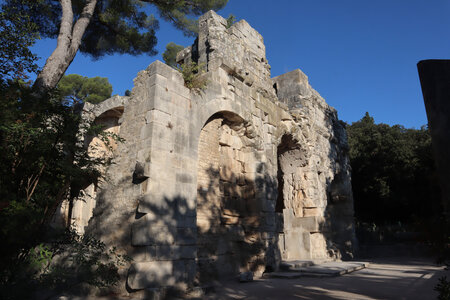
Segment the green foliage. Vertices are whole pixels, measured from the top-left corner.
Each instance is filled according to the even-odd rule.
[[[39,37],[37,30],[37,26],[26,13],[11,6],[5,6],[0,13],[0,43],[2,46],[0,49],[0,84],[6,84],[7,80],[26,79],[28,73],[32,73],[38,70],[35,62],[36,57],[29,49]],[[25,0],[16,0],[22,5],[29,2]],[[28,5],[34,7],[33,2]]]
[[[228,0],[207,0],[173,1],[148,0],[140,1],[130,0],[122,1],[98,0],[95,9],[94,14],[83,36],[80,51],[96,59],[106,55],[116,53],[136,55],[145,53],[149,55],[156,55],[155,46],[157,42],[155,33],[159,26],[158,20],[154,15],[149,13],[148,5],[152,5],[166,21],[170,22],[188,36],[195,36],[197,28],[196,19],[192,16],[197,16],[211,9],[218,10],[225,6]],[[4,7],[15,7],[15,11],[20,12],[29,18],[35,24],[42,37],[51,38],[56,38],[59,32],[61,9],[58,1],[50,0],[33,1],[29,0],[6,0]],[[86,1],[71,0],[75,20],[79,19]]]
[[[47,95],[43,98],[36,98],[28,86],[18,82],[11,82],[0,89],[0,110],[0,149],[2,156],[0,163],[0,239],[3,245],[0,249],[1,286],[7,286],[14,291],[21,281],[27,281],[27,276],[34,273],[34,268],[45,263],[49,256],[49,250],[42,244],[48,232],[48,223],[60,203],[65,199],[72,200],[81,188],[92,182],[96,182],[99,176],[99,166],[109,164],[108,158],[95,158],[89,157],[87,150],[78,138],[79,131],[86,131],[93,135],[100,134],[107,140],[111,137],[106,133],[101,133],[101,128],[82,122],[76,106],[65,104],[57,93]],[[18,278],[19,273],[28,275]],[[37,253],[33,257],[33,250]]]
[[[98,180],[100,167],[110,163],[109,158],[90,158],[80,138],[80,131],[101,137],[104,141],[121,140],[116,135],[102,132],[102,128],[82,121],[76,100],[96,102],[112,93],[106,79],[96,78],[64,95],[74,100],[61,99],[61,92],[51,91],[41,97],[32,92],[28,83],[24,82],[28,72],[36,72],[35,56],[28,50],[40,33],[50,35],[55,28],[52,22],[58,19],[59,3],[55,1],[44,1],[12,0],[4,2],[0,16],[0,41],[2,45],[0,56],[0,148],[2,155],[0,162],[0,239],[2,243],[0,250],[0,299],[30,299],[35,289],[56,287],[57,280],[67,282],[82,282],[101,287],[116,282],[118,258],[101,244],[56,236],[49,242],[49,222],[59,204],[66,198],[70,203],[83,187]],[[67,264],[60,265],[54,260],[75,253],[78,260],[66,259]],[[67,83],[62,89],[70,90]],[[89,270],[91,275],[81,275]],[[64,247],[63,253],[57,246]]]
[[[112,86],[109,82],[107,78],[99,77],[88,78],[77,74],[71,74],[63,76],[58,84],[58,88],[64,98],[70,103],[76,103],[87,102],[95,104],[103,101],[110,97],[112,92]]]
[[[183,77],[185,86],[194,92],[199,93],[206,88],[207,80],[201,77],[204,68],[204,64],[198,64],[194,62],[191,62],[186,64],[182,64],[178,69],[181,73]]]
[[[166,64],[174,68],[178,68],[179,67],[176,61],[176,59],[177,53],[184,49],[184,47],[180,45],[178,45],[172,42],[171,42],[166,45],[166,49],[162,56]]]
[[[117,284],[120,278],[118,271],[120,267],[131,260],[128,256],[118,254],[115,248],[107,248],[104,243],[88,235],[81,236],[73,231],[67,230],[55,240],[46,243],[42,243],[22,254],[22,259],[15,262],[14,268],[5,268],[0,271],[1,280],[0,291],[0,299],[27,299],[34,298],[37,293],[51,293],[48,297],[55,296],[62,292],[79,293],[84,284],[97,288],[106,288]]]
[[[368,113],[359,121],[347,126],[348,138],[350,149],[350,158],[352,169],[352,182],[355,201],[355,214],[360,221],[369,222],[382,222],[413,221],[419,218],[430,218],[439,214],[440,208],[439,193],[431,147],[431,139],[428,129],[424,127],[420,129],[407,129],[399,125],[390,126],[385,124],[375,124],[374,119]]]
[[[183,32],[187,36],[196,36],[198,28],[197,25],[197,20],[188,16],[198,16],[210,10],[214,10],[216,11],[222,8],[227,4],[228,0],[203,0],[181,1],[158,1],[150,0],[145,2],[154,4],[158,9],[162,18],[173,23],[175,27]]]
[[[232,14],[230,14],[226,20],[227,21],[227,25],[226,28],[230,28],[236,21],[236,17]]]
[[[439,292],[438,299],[441,300],[450,300],[450,281],[449,279],[448,281],[446,276],[442,276],[444,277],[438,278],[439,282],[434,289],[435,290]]]

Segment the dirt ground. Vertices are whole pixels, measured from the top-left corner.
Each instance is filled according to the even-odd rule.
[[[450,278],[450,271],[444,271],[444,267],[438,266],[430,259],[418,258],[391,258],[387,259],[364,260],[370,263],[368,268],[338,277],[324,278],[310,278],[306,277],[294,279],[263,279],[248,283],[241,283],[234,281],[225,282],[220,286],[215,288],[215,292],[207,293],[202,299],[279,299],[283,300],[294,299],[409,299],[416,300],[437,299],[437,293],[433,289],[440,277],[446,275]]]

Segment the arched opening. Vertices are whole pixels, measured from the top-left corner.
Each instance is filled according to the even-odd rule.
[[[91,158],[101,158],[107,160],[113,158],[115,152],[117,148],[117,137],[119,136],[120,128],[119,120],[123,113],[125,107],[121,106],[109,110],[103,113],[94,120],[94,125],[100,132],[95,135],[86,137],[84,143],[88,150],[88,153]],[[91,179],[87,179],[84,186],[81,186],[78,195],[67,208],[67,215],[70,216],[70,224],[79,234],[83,234],[88,223],[93,214],[93,210],[96,205],[97,187],[97,183],[92,181]],[[103,174],[106,170],[106,166],[102,165],[98,167],[98,171]]]
[[[278,194],[275,209],[277,216],[277,225],[279,237],[279,246],[281,253],[283,259],[287,259],[298,258],[299,254],[298,252],[302,247],[302,233],[295,230],[290,222],[286,222],[285,216],[299,217],[303,217],[303,199],[305,195],[305,191],[301,183],[305,176],[302,169],[307,163],[304,151],[296,140],[289,134],[284,134],[277,148],[277,170]]]
[[[197,254],[197,280],[202,283],[218,279],[224,279],[245,271],[254,271],[264,265],[263,258],[264,252],[260,229],[260,213],[261,209],[256,201],[255,170],[256,161],[253,157],[252,147],[245,135],[246,130],[244,120],[234,113],[222,112],[213,115],[206,123],[201,131],[198,145],[197,218],[198,249]]]

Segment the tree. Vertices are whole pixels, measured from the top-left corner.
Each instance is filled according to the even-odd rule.
[[[212,9],[216,10],[222,8],[229,0],[144,0],[140,1],[130,0],[88,0],[84,1],[72,0],[27,0],[6,0],[3,8],[4,12],[7,7],[13,7],[10,13],[21,12],[30,17],[37,26],[38,31],[42,37],[57,38],[57,46],[46,62],[33,85],[39,95],[55,87],[73,60],[78,51],[91,56],[96,59],[108,54],[123,53],[134,55],[145,53],[151,55],[156,53],[154,48],[157,42],[155,32],[158,28],[158,20],[146,10],[146,4],[151,4],[156,8],[162,18],[171,22],[186,35],[195,35],[195,20],[191,18]]]
[[[230,14],[226,20],[227,22],[227,28],[230,28],[236,21],[236,16],[235,16],[232,14]]]
[[[90,78],[86,77],[76,74],[72,74],[68,75],[65,75],[60,81],[58,85],[58,89],[63,97],[70,103],[76,103],[87,102],[95,104],[101,102],[106,99],[111,97],[112,87],[107,78],[101,77],[96,77]]]
[[[178,45],[172,42],[171,42],[166,45],[166,49],[162,56],[166,64],[174,68],[177,68],[178,66],[176,59],[177,53],[184,49],[184,47],[180,45]]]
[[[29,49],[35,42],[38,37],[36,24],[31,21],[29,16],[25,15],[22,11],[17,11],[12,7],[6,6],[0,14],[0,43],[2,46],[0,53],[0,84],[5,85],[8,80],[27,79],[27,73],[32,73],[37,70],[37,66],[35,62],[36,57]],[[27,0],[21,0],[20,3],[25,3]]]
[[[102,132],[100,127],[83,122],[71,103],[66,101],[55,90],[37,97],[26,80],[28,73],[37,72],[36,57],[29,49],[36,39],[35,23],[15,7],[4,7],[0,15],[0,75],[0,151],[2,155],[0,161],[0,237],[2,243],[0,250],[0,299],[35,299],[33,292],[39,289],[57,290],[61,287],[66,288],[81,281],[98,286],[112,285],[119,279],[118,266],[123,260],[99,241],[85,236],[81,238],[73,234],[67,235],[53,235],[48,225],[58,205],[65,199],[71,201],[86,182],[95,181],[100,175],[99,166],[109,163],[108,159],[90,157],[85,147],[79,141],[77,134],[84,129],[90,134],[105,138],[115,137]],[[59,261],[78,261],[77,264],[59,264],[54,261],[50,266],[50,262],[55,255],[59,257]],[[16,1],[33,9],[41,2]],[[92,92],[92,87],[87,86],[88,94]],[[65,256],[71,256],[66,260]]]
[[[355,213],[359,220],[369,222],[395,222],[400,221],[411,222],[415,217],[424,219],[436,216],[439,211],[439,198],[431,146],[431,139],[428,129],[424,127],[420,129],[407,129],[400,125],[375,124],[374,120],[367,112],[362,119],[347,126],[348,137],[350,150],[349,154],[352,170],[352,182],[355,201]]]

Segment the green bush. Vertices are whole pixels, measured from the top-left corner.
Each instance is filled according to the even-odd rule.
[[[118,271],[121,266],[130,261],[129,257],[118,254],[115,248],[107,248],[104,243],[88,235],[81,236],[72,230],[67,230],[62,234],[58,235],[56,239],[46,243],[42,243],[31,249],[24,251],[20,254],[21,259],[15,261],[13,265],[0,271],[1,284],[0,289],[0,299],[26,299],[33,298],[39,295],[47,297],[55,296],[63,292],[79,293],[86,285],[100,289],[116,285],[120,278]]]
[[[198,64],[194,62],[189,62],[191,63],[182,64],[178,69],[181,73],[183,77],[185,86],[194,92],[199,93],[206,88],[207,84],[207,80],[201,76],[204,72],[204,64]]]

